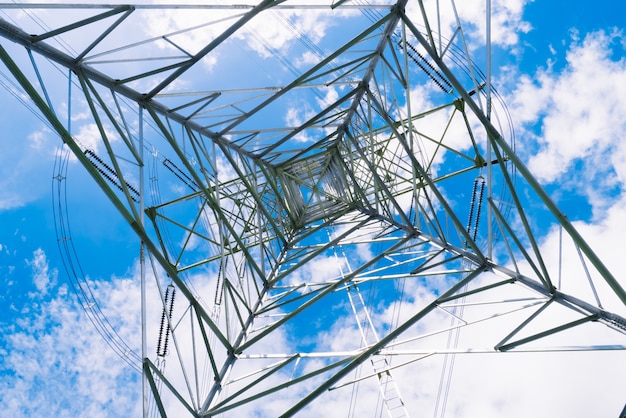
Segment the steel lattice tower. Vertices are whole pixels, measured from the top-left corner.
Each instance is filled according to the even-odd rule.
[[[316,1],[288,2],[264,0],[256,4],[153,5],[4,4],[0,8],[1,59],[16,84],[132,228],[141,243],[142,287],[142,353],[123,342],[96,311],[89,311],[113,348],[132,366],[143,372],[145,415],[203,416],[260,411],[270,416],[322,411],[325,398],[344,397],[348,413],[370,407],[366,401],[349,401],[377,391],[389,416],[406,416],[413,407],[403,377],[426,358],[472,352],[599,349],[610,345],[577,346],[577,336],[592,327],[624,341],[626,292],[518,158],[505,106],[469,53],[485,54],[464,33],[453,2],[391,1]],[[565,265],[541,250],[542,238],[550,227],[562,229],[563,247],[579,255]],[[81,125],[95,127],[98,141],[87,143],[79,134]],[[84,303],[97,304],[78,283],[78,295]],[[77,122],[67,123],[77,112],[84,116]],[[56,179],[64,187],[62,167]]]

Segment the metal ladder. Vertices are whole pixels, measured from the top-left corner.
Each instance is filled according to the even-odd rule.
[[[399,389],[391,373],[389,360],[387,356],[379,355],[373,355],[371,358],[371,364],[378,378],[379,389],[390,418],[395,418],[410,417],[403,400]],[[357,285],[353,283],[347,289],[351,306],[357,320],[363,343],[367,346],[375,344],[379,341],[369,314]]]

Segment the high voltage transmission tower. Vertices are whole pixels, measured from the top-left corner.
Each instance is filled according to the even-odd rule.
[[[58,165],[54,183],[64,191],[67,166],[79,162],[141,241],[142,349],[122,339],[97,307],[99,297],[78,274],[75,289],[95,325],[119,356],[143,374],[144,415],[170,416],[267,415],[329,415],[328,407],[341,416],[408,416],[420,401],[416,388],[422,362],[434,356],[444,363],[436,409],[443,415],[455,354],[557,350],[624,349],[626,292],[518,158],[508,112],[489,79],[469,56],[489,49],[464,33],[454,2],[390,1],[264,1],[258,3],[156,4],[5,4],[0,6],[1,59],[12,90],[39,113],[73,156]],[[77,262],[67,246],[69,225],[61,207],[58,214],[60,237],[70,266]],[[541,248],[546,233],[561,230],[561,243],[547,255]],[[80,135],[85,126],[98,133],[96,141]],[[599,338],[589,345],[588,332]]]

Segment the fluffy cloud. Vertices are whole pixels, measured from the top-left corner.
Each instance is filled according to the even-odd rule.
[[[624,39],[623,33],[618,31],[607,32],[599,31],[585,36],[583,40],[574,38],[567,53],[565,65],[559,71],[554,62],[541,69],[533,76],[522,76],[520,83],[509,99],[511,111],[519,125],[518,130],[523,146],[531,138],[539,142],[538,149],[526,146],[530,168],[539,179],[545,182],[552,182],[563,178],[567,174],[574,186],[594,199],[592,203],[601,204],[599,191],[609,191],[617,187],[622,188],[626,174],[626,147],[622,139],[626,124],[626,85],[622,82],[626,76],[626,60],[614,58],[613,51]],[[575,170],[582,170],[583,175],[572,178]],[[542,129],[536,131],[538,124]]]
[[[57,274],[58,274],[57,270],[49,271],[46,255],[42,249],[40,248],[34,251],[32,260],[27,260],[26,263],[31,267],[35,286],[40,295],[45,296],[48,292],[50,286],[54,286],[56,283]],[[30,296],[34,297],[35,295]]]
[[[470,47],[474,49],[484,45],[486,36],[486,2],[482,0],[455,2],[441,2],[432,0],[424,2],[432,30],[452,40],[454,31],[458,28],[457,17],[463,22],[465,34],[471,43]],[[492,0],[491,35],[493,44],[506,48],[516,48],[520,33],[526,33],[531,29],[531,25],[523,19],[523,12],[528,0]],[[409,2],[406,13],[413,16],[421,16],[416,2]],[[437,29],[438,25],[442,29]]]
[[[4,377],[0,381],[0,402],[3,406],[0,417],[47,415],[62,417],[91,416],[96,417],[121,416],[140,416],[141,411],[139,374],[130,369],[120,358],[111,351],[82,310],[75,302],[74,294],[67,291],[67,285],[50,288],[50,297],[30,306],[28,311],[2,337],[0,372]],[[116,301],[120,294],[124,294],[124,304],[120,306],[108,306],[108,312],[119,315],[111,318],[118,324],[128,320],[126,308],[130,307],[135,292],[125,292],[125,279],[104,284],[100,290],[106,292]],[[39,260],[45,258],[45,254],[39,252]]]
[[[36,182],[32,179],[47,177],[51,174],[55,148],[57,147],[56,138],[46,129],[39,131],[23,132],[29,124],[28,122],[17,126],[6,133],[6,141],[21,145],[25,142],[23,138],[27,138],[28,147],[20,146],[5,146],[0,154],[0,211],[21,207],[41,197],[44,192],[49,192],[49,182]],[[5,103],[13,104],[12,98],[4,98]]]

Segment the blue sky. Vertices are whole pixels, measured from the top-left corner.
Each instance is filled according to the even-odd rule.
[[[494,4],[496,34],[501,35],[494,42],[494,83],[508,106],[515,129],[519,155],[623,285],[623,237],[626,232],[626,146],[623,137],[626,126],[626,30],[622,21],[626,7],[620,0],[604,1],[601,8],[594,2],[549,2],[516,0]],[[140,416],[140,377],[105,344],[78,303],[57,245],[53,206],[55,153],[60,141],[22,103],[2,89],[0,120],[4,129],[0,159],[0,384],[0,417],[43,415],[61,416]],[[463,389],[458,387],[449,403],[448,416],[617,416],[626,401],[620,380],[626,371],[624,351],[593,353],[551,353],[538,356],[515,354],[471,362],[459,359],[456,373],[466,377]],[[72,240],[76,244],[83,272],[93,281],[93,290],[101,296],[101,308],[122,336],[138,346],[138,292],[137,239],[91,181],[83,178],[79,167],[70,167],[69,181]],[[535,223],[545,226],[546,252],[557,237],[536,201],[530,201]],[[427,380],[413,388],[432,400],[435,384]],[[479,29],[483,22],[465,9],[470,28]],[[5,87],[13,82],[4,76],[1,80]],[[429,373],[438,377],[438,371],[429,366]]]

